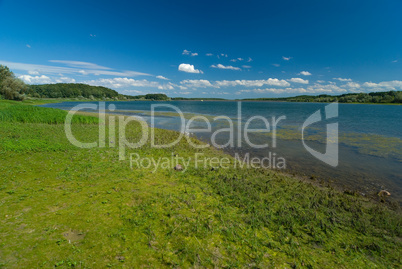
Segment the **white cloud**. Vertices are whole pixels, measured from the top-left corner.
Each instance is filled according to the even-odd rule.
[[[30,71],[36,71],[43,74],[82,74],[82,68],[90,67],[102,67],[99,69],[88,69],[84,71],[88,74],[99,75],[126,76],[130,77],[143,75],[148,76],[151,74],[142,73],[134,71],[121,71],[105,70],[104,67],[98,66],[95,64],[83,62],[74,62],[76,67],[80,67],[81,68],[66,67],[43,65],[20,63],[4,61],[0,61],[0,63],[7,66],[11,69],[20,70],[29,72]],[[57,63],[61,63],[66,64],[69,62],[70,65],[75,65],[70,61],[65,61],[51,60],[53,61],[57,61]]]
[[[156,78],[164,80],[169,80],[169,79],[163,76],[159,75],[157,76],[156,77]]]
[[[360,84],[358,83],[352,82],[348,82],[345,86],[352,88],[360,88]]]
[[[233,62],[239,61],[243,61],[245,59],[238,57],[240,58],[234,59],[229,60]]]
[[[185,92],[175,92],[175,94],[179,94],[186,95],[193,93],[191,92],[187,92],[189,91]]]
[[[44,84],[55,83],[47,76],[43,75],[39,76],[21,75],[21,76],[17,77],[25,82],[25,83],[30,84]]]
[[[229,92],[225,92],[219,91],[220,92],[214,91],[210,91],[212,92],[202,92],[202,94],[215,95],[226,95],[230,94]]]
[[[144,75],[142,76],[150,76],[150,74],[142,73],[134,71],[115,71],[97,70],[86,70],[87,73],[97,75],[101,75],[120,76],[126,76],[131,77]]]
[[[206,53],[206,56],[213,56],[213,54],[211,53]]]
[[[308,87],[307,90],[310,93],[325,93],[332,94],[339,93],[343,93],[347,92],[347,90],[338,86],[334,84],[329,84],[325,85],[319,84],[315,84],[313,85]]]
[[[185,87],[197,88],[201,88],[214,87],[208,80],[204,80],[200,79],[202,80],[184,80],[180,82],[181,84],[185,85]]]
[[[76,83],[76,80],[72,78],[63,76],[59,77],[49,77],[44,75],[38,76],[24,75],[22,75],[17,78],[19,78],[28,84],[45,84],[64,83]]]
[[[251,92],[259,94],[264,94],[268,93],[279,94],[288,93],[286,94],[293,93],[302,94],[307,93],[307,90],[303,88],[266,88],[264,89],[258,88],[250,90],[241,90],[237,92],[236,93],[236,94],[249,93]]]
[[[66,77],[62,77],[55,79],[55,82],[58,83],[76,83],[76,80],[72,78]]]
[[[305,80],[301,78],[292,78],[288,80],[291,82],[303,84],[308,84],[309,82],[309,80]]]
[[[31,70],[27,72],[29,73],[27,74],[32,75],[39,75],[39,72],[37,71]]]
[[[180,85],[176,86],[178,87],[182,90],[186,90],[189,89],[185,86]]]
[[[347,90],[343,87],[338,87],[337,85],[333,84],[323,85],[319,84],[315,84],[311,86],[306,87],[308,88],[301,87],[291,88],[293,87],[279,88],[265,88],[267,89],[258,88],[251,90],[241,90],[235,93],[237,94],[248,93],[252,92],[262,94],[264,93],[285,94],[308,94],[306,93],[315,94],[339,94],[347,92]],[[351,89],[352,90],[356,88]]]
[[[27,48],[31,48],[31,45],[27,44],[26,45]]]
[[[41,65],[31,64],[19,63],[4,61],[0,61],[0,64],[8,66],[10,69],[26,71],[28,72],[30,71],[34,71],[44,73],[57,73],[55,74],[62,73],[72,73],[76,70],[75,69],[64,67],[51,66]]]
[[[395,80],[393,81],[384,81],[379,83],[367,82],[363,83],[362,86],[364,87],[375,88],[379,90],[389,90],[387,91],[394,90],[402,90],[402,81]]]
[[[85,70],[81,70],[77,72],[83,75],[88,75],[88,71],[87,73]]]
[[[249,57],[248,58],[247,62],[249,62],[253,61],[253,59]]]
[[[301,75],[308,76],[312,75],[310,72],[306,71],[302,71],[297,75]]]
[[[397,60],[393,60],[392,63],[397,63],[399,61]]]
[[[240,86],[247,87],[260,87],[264,85],[277,86],[287,87],[291,84],[284,80],[280,80],[275,78],[270,78],[266,80],[236,80],[230,81],[226,80],[211,82],[207,80],[184,80],[180,82],[180,84],[186,87],[198,88],[215,87],[213,88],[230,87]]]
[[[380,82],[379,85],[383,87],[392,87],[402,89],[402,81],[401,81],[393,80],[395,81]]]
[[[349,78],[334,78],[332,79],[344,82],[348,82],[353,80]]]
[[[158,88],[163,85],[158,82],[149,81],[144,79],[142,80],[136,80],[131,78],[123,77],[116,77],[118,78],[105,79],[101,79],[85,81],[84,83],[91,85],[98,86],[103,86],[116,89],[118,88],[139,87],[149,87]]]
[[[101,79],[85,81],[84,83],[91,85],[98,86],[102,86],[115,89],[119,89],[120,88],[125,89],[133,87],[142,87],[155,88],[159,90],[172,90],[176,87],[181,87],[177,85],[170,82],[162,84],[158,82],[145,80],[146,79],[140,80],[136,80],[131,78],[127,78],[119,77],[120,78],[105,79]]]
[[[224,57],[228,57],[228,55],[223,53],[221,53],[221,56]]]
[[[279,64],[272,64],[273,66],[278,67],[281,65]]]
[[[106,67],[102,66],[92,63],[88,62],[76,61],[58,60],[49,60],[49,62],[55,63],[59,63],[64,64],[71,67],[81,68],[88,69],[96,69],[107,70],[111,70],[111,68]]]
[[[347,92],[345,89],[338,87],[335,85],[321,85],[315,84],[317,85],[310,86],[306,88],[298,87],[300,88],[289,88],[291,87],[283,88],[266,88],[264,89],[258,88],[250,90],[241,90],[236,92],[236,94],[249,93],[254,92],[252,93],[263,94],[269,93],[278,94],[304,94],[308,93],[313,94],[324,94],[322,93],[331,94],[337,94]]]
[[[194,68],[194,65],[183,63],[179,65],[178,70],[181,71],[189,73],[203,73],[202,71]]]
[[[182,55],[199,56],[197,55],[199,54],[195,52],[193,53],[190,51],[185,49],[184,51],[183,49]]]
[[[292,59],[294,57],[287,57],[283,56],[282,59],[286,61],[288,61]]]
[[[260,87],[264,85],[278,86],[287,87],[291,84],[284,80],[280,80],[275,78],[270,78],[266,80],[236,80],[230,81],[226,80],[218,81],[215,82],[215,85],[221,87],[233,86],[256,87]]]
[[[252,66],[246,65],[242,65],[242,67],[248,69],[252,68]]]
[[[121,92],[125,93],[129,93],[142,94],[146,94],[144,92],[137,90],[124,90]]]
[[[211,65],[212,68],[225,69],[232,70],[236,70],[238,71],[242,69],[238,67],[229,66],[225,66],[221,64],[216,64],[218,65]]]
[[[362,85],[365,87],[379,87],[379,84],[370,82],[366,82]]]
[[[174,88],[174,86],[175,84],[169,82],[169,83],[161,85],[158,86],[158,89],[161,90],[173,90]]]

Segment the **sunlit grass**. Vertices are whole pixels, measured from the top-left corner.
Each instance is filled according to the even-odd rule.
[[[66,111],[50,108],[45,108],[33,106],[25,104],[17,104],[11,101],[0,101],[0,121],[5,122],[37,123],[55,124],[59,124],[64,123],[67,113]],[[95,117],[84,116],[80,115],[75,115],[73,118],[72,123],[84,123],[82,124],[98,123],[99,119]]]

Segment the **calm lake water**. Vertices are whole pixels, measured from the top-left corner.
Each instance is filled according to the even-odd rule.
[[[392,198],[402,202],[402,106],[376,105],[338,104],[339,116],[326,120],[324,112],[327,104],[321,103],[256,102],[244,102],[220,101],[174,101],[166,102],[132,101],[130,102],[106,102],[106,110],[112,103],[116,107],[113,113],[117,113],[140,116],[151,124],[150,110],[152,105],[164,105],[154,109],[156,115],[154,122],[154,127],[176,130],[180,130],[181,119],[175,110],[167,105],[173,106],[183,113],[186,122],[196,115],[205,117],[211,124],[211,132],[191,132],[194,136],[208,143],[212,143],[211,135],[218,130],[223,131],[212,138],[217,144],[224,145],[229,141],[230,132],[221,128],[232,128],[235,143],[222,148],[233,155],[238,154],[243,157],[248,153],[252,156],[260,157],[273,156],[285,158],[286,164],[285,172],[311,177],[329,182],[333,185],[352,190],[356,190],[366,195],[370,195],[382,189],[390,190]],[[305,148],[301,140],[302,127],[307,118],[319,109],[321,111],[322,121],[310,125],[305,131],[305,141],[308,147],[325,154],[325,148],[327,124],[338,123],[339,133],[339,163],[337,167],[333,167],[313,157]],[[245,140],[243,133],[241,138],[242,146],[238,148],[237,131],[240,125],[243,130],[247,120],[254,116],[260,116],[269,122],[270,132],[254,132],[249,135],[249,140],[254,144],[263,144],[268,143],[268,147],[263,149],[257,149],[250,146]],[[68,110],[81,103],[73,102],[42,105],[44,106]],[[266,129],[266,124],[259,118],[250,122],[248,129]],[[204,129],[208,127],[206,121],[198,118],[191,123],[191,129]],[[274,121],[282,116],[287,117],[277,122],[276,147],[273,147],[272,129]],[[214,119],[217,116],[225,116],[228,118]],[[95,111],[89,109],[85,111]]]

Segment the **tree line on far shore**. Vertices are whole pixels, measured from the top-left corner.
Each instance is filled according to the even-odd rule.
[[[0,99],[4,99],[21,101],[27,98],[60,98],[80,100],[161,100],[171,100],[166,94],[150,94],[134,96],[120,94],[116,91],[102,86],[93,86],[85,84],[73,83],[64,83],[35,85],[27,85],[22,80],[18,79],[8,67],[0,65]]]
[[[402,103],[402,91],[389,91],[387,92],[382,92],[360,93],[352,93],[344,94],[336,96],[326,95],[326,94],[315,96],[303,95],[294,97],[276,98],[268,98],[246,99],[242,99],[245,100],[270,101],[275,101],[298,102],[324,102],[355,103]]]

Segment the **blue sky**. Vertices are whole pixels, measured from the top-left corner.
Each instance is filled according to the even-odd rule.
[[[160,92],[170,96],[239,98],[292,96],[303,94],[340,94],[350,92],[361,92],[402,90],[402,0],[372,1],[205,1],[77,1],[73,0],[67,1],[22,1],[0,0],[0,64],[7,65],[19,77],[29,84],[72,82],[110,87],[121,93],[133,95]]]

